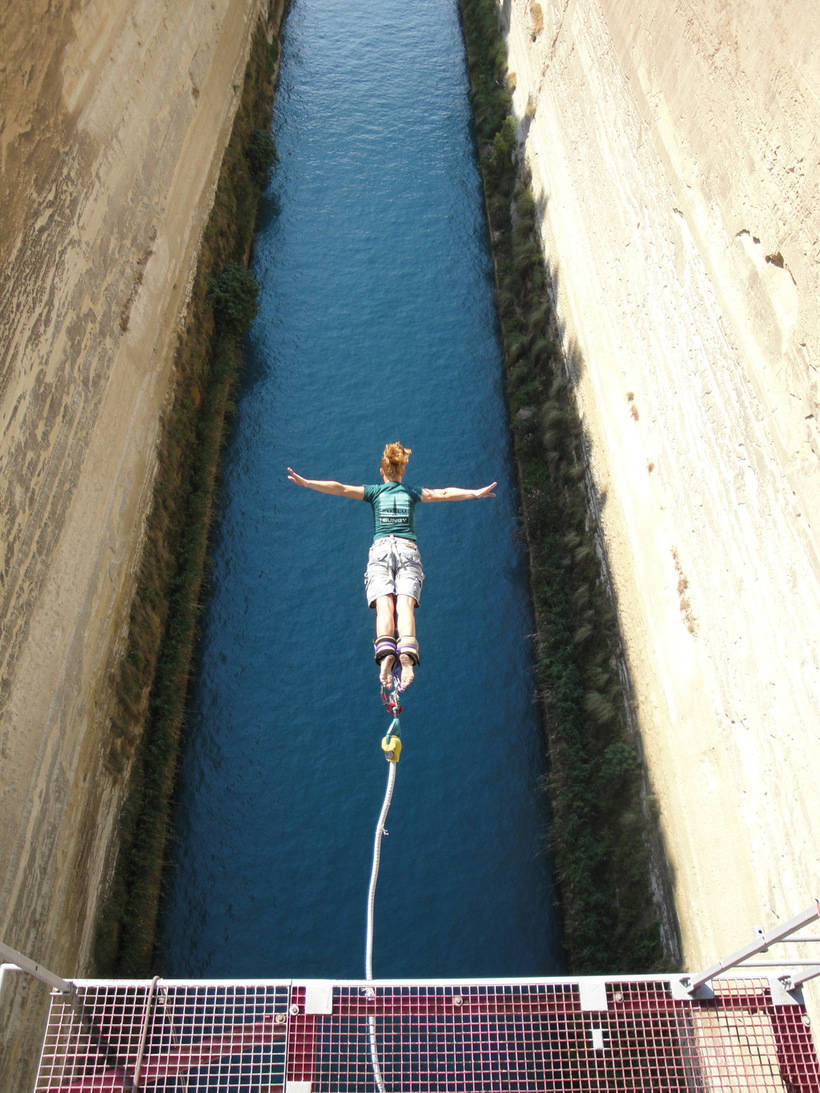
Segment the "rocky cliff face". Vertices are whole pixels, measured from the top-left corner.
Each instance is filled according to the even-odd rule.
[[[543,205],[543,242],[555,273],[559,312],[578,371],[579,390],[651,777],[671,858],[687,963],[692,967],[725,956],[750,937],[756,924],[789,917],[810,904],[820,871],[814,812],[820,773],[818,733],[820,584],[817,401],[820,346],[820,49],[820,9],[807,0],[751,8],[736,0],[717,5],[701,0],[499,0],[506,21],[514,104],[535,193]]]
[[[104,762],[109,673],[126,625],[144,516],[151,492],[160,415],[169,391],[175,342],[221,160],[240,92],[250,39],[264,0],[75,0],[61,4],[33,0],[25,4],[3,4],[0,14],[0,269],[0,422],[0,831],[0,937],[65,975],[86,970],[95,914],[109,867],[113,828],[123,787]]]

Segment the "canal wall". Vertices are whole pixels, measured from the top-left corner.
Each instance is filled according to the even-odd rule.
[[[97,914],[111,875],[117,847],[117,820],[126,789],[135,740],[112,751],[109,729],[114,701],[115,666],[122,655],[155,475],[162,417],[173,389],[175,352],[223,154],[240,96],[253,30],[268,5],[260,0],[113,3],[78,2],[55,6],[43,1],[8,10],[0,20],[4,65],[0,76],[3,128],[0,134],[0,252],[4,274],[0,305],[2,465],[0,484],[0,826],[0,937],[63,975],[89,971]],[[30,1058],[30,1043],[6,1043],[3,1065],[20,1080],[18,1053]],[[27,1000],[20,996],[0,1013],[2,1041]]]
[[[820,773],[816,746],[820,577],[816,522],[820,493],[817,418],[820,312],[818,127],[820,112],[817,10],[804,0],[750,14],[742,4],[604,0],[588,3],[499,0],[519,139],[532,182],[564,340],[574,374],[649,776],[671,865],[686,966],[707,964],[735,949],[757,925],[782,920],[811,903],[820,867],[811,813]]]

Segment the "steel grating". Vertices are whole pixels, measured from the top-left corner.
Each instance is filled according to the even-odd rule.
[[[35,1089],[75,1093],[90,1091],[151,1090],[266,1090],[281,1083],[285,1057],[286,1021],[289,985],[161,982],[78,982],[74,996],[53,994]]]
[[[78,981],[74,998],[53,994],[35,1093],[148,1090],[314,1093],[378,1092],[371,1051],[375,1050],[385,1093],[534,1093],[551,1089],[563,1093],[717,1091],[818,1093],[820,1069],[802,1004],[774,999],[767,980],[715,980],[710,998],[690,999],[671,978],[616,980],[532,980],[507,983],[384,983],[294,984],[157,981],[147,983]]]

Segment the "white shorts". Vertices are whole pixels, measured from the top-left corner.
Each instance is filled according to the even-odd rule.
[[[368,606],[373,607],[378,598],[385,595],[404,595],[412,597],[418,606],[424,578],[419,550],[415,541],[391,535],[376,539],[370,547],[364,581]]]

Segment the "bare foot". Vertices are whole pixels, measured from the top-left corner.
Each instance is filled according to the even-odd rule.
[[[380,683],[385,689],[389,689],[392,683],[392,672],[395,659],[394,655],[387,655],[382,660],[380,666]]]
[[[404,690],[411,684],[414,678],[414,660],[407,654],[402,654],[400,660],[402,668],[401,675],[401,685]]]

